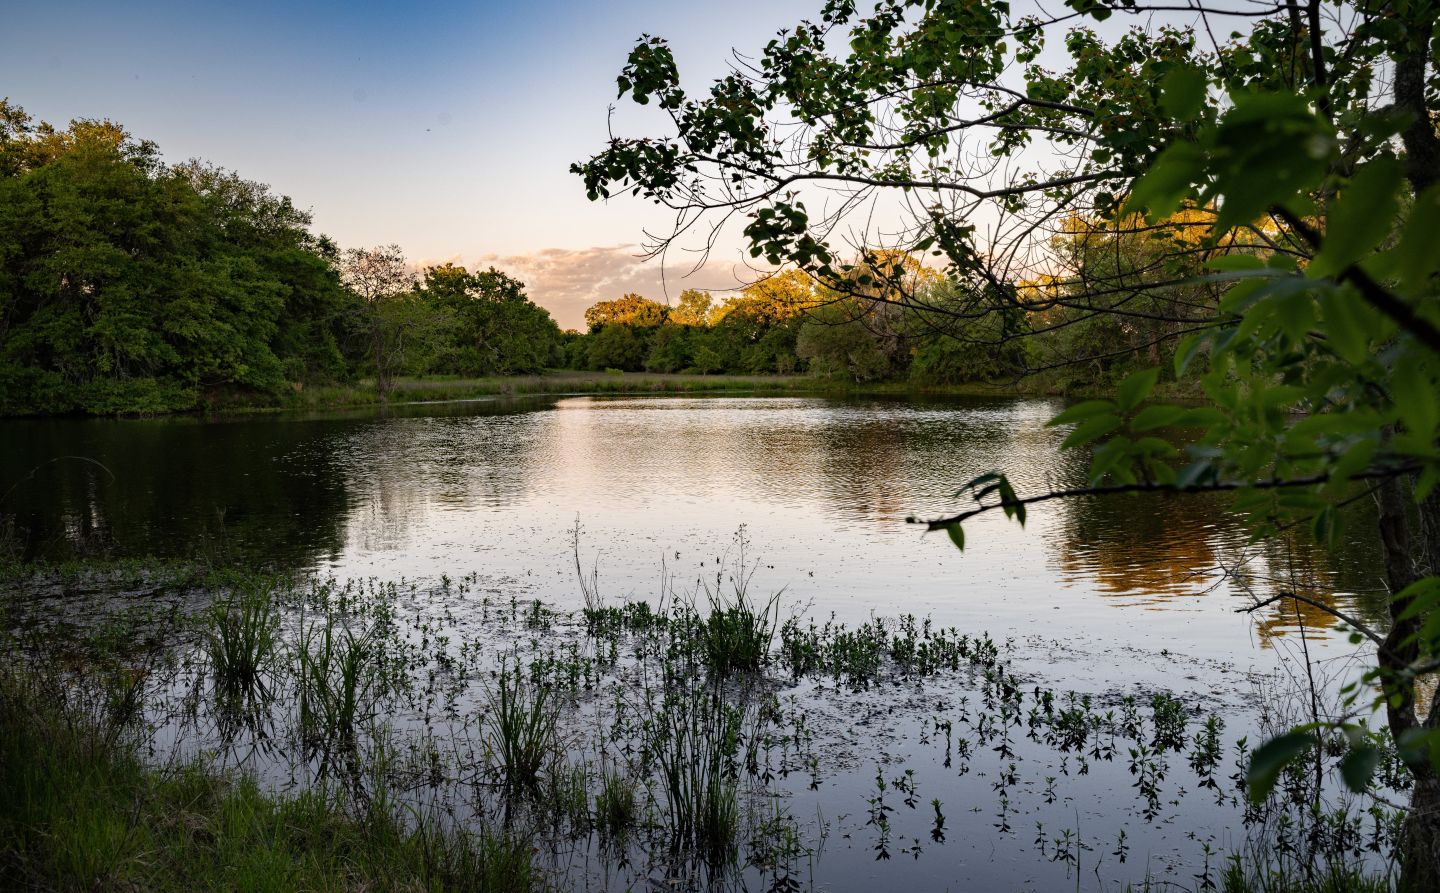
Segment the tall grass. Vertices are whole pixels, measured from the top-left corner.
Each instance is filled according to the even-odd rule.
[[[603,836],[614,837],[623,835],[635,824],[637,816],[636,793],[633,781],[624,773],[613,767],[603,766],[600,775],[600,788],[595,797],[594,824]]]
[[[142,890],[149,891],[238,890],[497,891],[525,893],[547,887],[527,842],[489,827],[465,833],[409,812],[371,809],[354,816],[349,802],[320,786],[287,798],[266,794],[250,778],[214,775],[198,762],[163,771],[146,767],[128,725],[93,707],[105,699],[106,682],[8,659],[0,665],[0,890]]]
[[[308,622],[303,620],[294,652],[297,681],[296,687],[302,736],[312,745],[339,744],[344,746],[353,745],[357,721],[366,717],[364,711],[375,680],[374,644],[372,631],[358,633],[337,621],[333,613],[327,612],[324,618]]]
[[[729,855],[735,847],[740,817],[737,761],[740,733],[739,711],[729,707],[718,688],[703,688],[687,691],[683,684],[672,685],[667,679],[667,695],[652,721],[646,724],[648,750],[657,767],[666,802],[669,835],[675,847],[693,847],[714,860]]]
[[[538,787],[542,772],[563,751],[558,732],[558,710],[545,686],[528,682],[517,663],[513,666],[503,664],[495,684],[488,688],[488,706],[480,718],[481,735],[487,756],[509,790],[534,792]]]
[[[758,565],[747,566],[745,555],[747,542],[743,526],[736,538],[736,558],[729,572],[728,586],[723,563],[713,582],[702,581],[709,610],[700,629],[702,647],[706,665],[714,676],[723,677],[738,671],[758,672],[767,664],[778,624],[779,607],[783,589],[762,602],[750,594],[750,585]]]
[[[217,690],[224,700],[231,701],[265,695],[265,678],[275,656],[279,615],[273,596],[273,582],[246,582],[240,584],[229,598],[212,605],[204,635],[204,644]]]

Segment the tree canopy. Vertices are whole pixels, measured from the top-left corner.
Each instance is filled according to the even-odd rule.
[[[267,187],[198,160],[167,166],[153,143],[135,138],[115,122],[79,120],[63,130],[36,121],[9,100],[0,100],[0,413],[151,413],[193,409],[218,396],[242,394],[273,403],[292,387],[372,376],[381,395],[394,375],[442,372],[464,375],[532,373],[559,363],[560,331],[546,311],[529,301],[521,283],[494,269],[474,274],[452,265],[430,269],[421,283],[397,246],[340,251],[330,240],[311,231],[311,216]]]
[[[1415,890],[1440,888],[1440,709],[1417,700],[1416,682],[1440,670],[1440,397],[1440,185],[1440,96],[1433,1],[1162,4],[1131,0],[1069,0],[1063,13],[1018,14],[1006,3],[885,0],[863,11],[852,0],[829,0],[815,19],[786,30],[700,93],[686,88],[667,42],[647,35],[635,46],[617,81],[619,96],[661,107],[670,122],[667,133],[613,139],[599,154],[573,166],[593,200],[628,192],[671,208],[679,223],[654,249],[739,218],[750,255],[803,270],[827,288],[883,309],[901,306],[972,342],[996,345],[1046,335],[1056,355],[1017,354],[1023,365],[1128,363],[1113,399],[1082,402],[1053,419],[1071,428],[1065,446],[1094,451],[1088,487],[1019,495],[1000,469],[959,488],[974,506],[927,522],[963,546],[966,519],[998,510],[1024,523],[1028,506],[1052,499],[1145,491],[1223,491],[1261,538],[1304,523],[1321,541],[1334,541],[1357,499],[1377,501],[1391,604],[1389,629],[1371,629],[1342,613],[1333,617],[1373,646],[1380,708],[1414,781],[1402,884]],[[1251,766],[1251,792],[1263,794],[1283,764],[1327,734],[1347,734],[1355,745],[1342,767],[1346,783],[1364,788],[1376,759],[1356,734],[1364,686],[1352,689],[1352,708],[1262,747]],[[1159,379],[1198,375],[1207,400],[1199,406],[1147,403]],[[887,257],[925,255],[948,287],[913,287]]]

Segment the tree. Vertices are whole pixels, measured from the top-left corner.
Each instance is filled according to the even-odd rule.
[[[308,233],[309,217],[263,186],[198,162],[166,167],[153,143],[135,139],[116,122],[75,120],[64,130],[36,123],[18,107],[0,100],[0,412],[161,412],[190,409],[223,390],[278,394],[290,373],[337,370],[336,336],[346,299],[330,264],[334,247]],[[297,329],[312,336],[304,344],[288,336]]]
[[[649,328],[658,326],[666,322],[670,309],[664,305],[644,298],[636,294],[628,293],[618,299],[598,302],[585,311],[585,320],[593,333],[606,324],[621,324]]]
[[[713,297],[710,293],[695,289],[687,289],[681,292],[676,306],[668,315],[668,321],[677,325],[701,327],[709,325],[714,307]]]
[[[523,283],[492,267],[483,272],[471,274],[464,267],[447,264],[427,268],[419,291],[424,302],[448,314],[453,323],[442,337],[437,364],[447,371],[466,375],[537,374],[551,364],[560,346],[560,331],[547,310],[536,305],[526,297]]]
[[[751,255],[804,270],[838,292],[960,323],[1001,313],[1022,325],[1002,337],[1014,339],[1097,322],[1096,342],[1060,362],[1108,362],[1123,356],[1134,369],[1111,400],[1082,403],[1054,419],[1075,426],[1065,444],[1095,448],[1088,487],[1020,496],[999,472],[963,487],[978,505],[928,523],[961,543],[966,519],[999,510],[1023,522],[1027,506],[1058,498],[1143,491],[1234,493],[1234,507],[1262,537],[1305,521],[1322,541],[1336,536],[1358,489],[1376,498],[1391,607],[1388,630],[1338,616],[1377,649],[1372,675],[1391,736],[1415,782],[1402,845],[1402,888],[1440,890],[1440,708],[1417,710],[1416,683],[1440,669],[1440,448],[1440,307],[1435,279],[1440,257],[1440,82],[1432,65],[1438,3],[1209,3],[1186,8],[1138,0],[1068,0],[1065,14],[1019,15],[997,0],[961,4],[884,0],[864,15],[851,0],[829,0],[818,19],[781,33],[750,63],[693,97],[683,87],[665,41],[647,36],[634,48],[618,80],[620,96],[661,106],[673,130],[663,135],[614,139],[603,152],[573,167],[593,200],[624,190],[674,209],[678,226],[654,251],[700,226],[743,217]],[[1364,787],[1375,759],[1349,714],[1318,720],[1255,751],[1250,770],[1251,794],[1262,796],[1284,763],[1337,729],[1353,744],[1340,769],[1347,784]],[[926,252],[969,301],[957,307],[931,302],[873,258]],[[1142,405],[1159,378],[1162,346],[1178,375],[1204,357],[1207,407]],[[1135,16],[1142,24],[1110,39],[1075,20]],[[1184,451],[1161,434],[1177,424],[1205,431],[1198,449]],[[833,236],[857,232],[851,264]],[[1040,62],[1042,48],[1059,44],[1060,64]],[[828,201],[812,214],[806,198]]]
[[[382,403],[386,401],[392,377],[404,362],[406,346],[425,317],[417,313],[408,295],[415,281],[400,247],[394,244],[367,249],[360,248],[348,249],[341,255],[340,274],[343,282],[359,300],[360,322],[375,372],[377,396]]]
[[[795,349],[798,357],[808,362],[811,370],[822,374],[847,377],[859,383],[884,379],[891,370],[890,359],[866,318],[870,307],[853,298],[847,298],[811,312],[800,330]]]
[[[617,369],[623,371],[641,371],[649,352],[648,342],[641,328],[626,324],[615,323],[603,325],[588,338],[587,361],[590,368],[597,370]]]

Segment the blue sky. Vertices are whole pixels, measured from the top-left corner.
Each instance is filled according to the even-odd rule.
[[[642,32],[669,38],[688,84],[702,84],[721,72],[731,47],[753,53],[776,31],[818,11],[819,0],[733,0],[727,3],[435,2],[388,4],[369,2],[93,2],[6,0],[0,21],[6,40],[0,59],[0,91],[37,117],[60,125],[76,117],[108,117],[158,144],[171,162],[198,156],[270,185],[314,212],[316,227],[346,246],[398,243],[414,261],[494,262],[526,278],[532,294],[566,325],[576,325],[588,303],[633,289],[663,299],[658,269],[633,261],[643,225],[664,225],[655,208],[634,200],[591,205],[567,166],[604,145],[607,107],[615,98],[614,79],[629,49]],[[744,274],[724,258],[698,280],[668,283],[671,297],[686,285],[725,286]],[[628,132],[656,132],[660,125],[628,102],[616,124]]]

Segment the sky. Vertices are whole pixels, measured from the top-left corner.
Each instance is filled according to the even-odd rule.
[[[755,277],[736,247],[726,246],[698,273],[687,280],[688,263],[648,264],[638,258],[645,228],[664,230],[668,215],[637,198],[591,204],[568,166],[604,148],[608,107],[616,102],[615,77],[641,34],[662,35],[674,46],[683,81],[695,88],[723,73],[732,48],[754,53],[777,31],[817,12],[821,0],[732,0],[726,3],[536,0],[525,2],[283,2],[3,0],[0,4],[0,93],[38,118],[61,126],[76,118],[109,118],[156,144],[171,163],[198,157],[268,185],[313,212],[315,228],[347,248],[398,243],[413,263],[493,264],[526,281],[530,295],[567,327],[580,327],[585,306],[630,291],[672,302],[684,287],[731,288]],[[617,107],[616,130],[634,135],[662,132],[659,119],[628,102]]]

